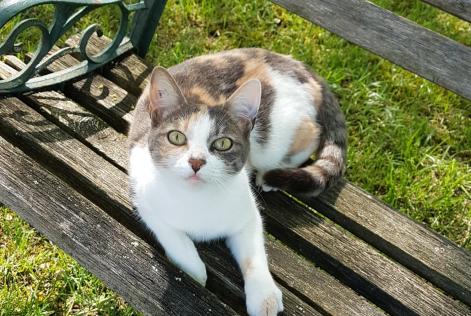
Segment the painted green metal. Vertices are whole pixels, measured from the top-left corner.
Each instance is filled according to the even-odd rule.
[[[0,55],[15,54],[21,50],[21,44],[16,43],[18,36],[27,29],[36,28],[41,32],[40,42],[27,67],[12,77],[0,81],[0,95],[24,92],[46,88],[87,74],[132,50],[141,56],[145,56],[166,2],[165,0],[143,0],[129,5],[120,0],[27,0],[23,1],[13,0],[0,0],[0,30],[12,18],[33,7],[44,4],[53,4],[55,9],[53,22],[48,26],[43,22],[37,19],[26,19],[17,23],[7,37],[0,45]],[[50,54],[51,50],[61,36],[65,34],[81,18],[100,7],[114,4],[119,8],[120,16],[119,28],[111,43],[99,53],[93,56],[88,53],[86,49],[87,44],[93,34],[102,35],[99,25],[93,24],[87,27],[82,33],[78,47],[67,47]],[[58,72],[43,74],[47,66],[55,60],[70,53],[80,53],[83,61],[76,65]],[[134,11],[131,31],[127,35],[130,15]]]

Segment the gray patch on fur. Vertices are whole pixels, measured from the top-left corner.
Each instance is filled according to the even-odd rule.
[[[271,110],[273,106],[275,99],[275,92],[272,86],[267,83],[262,81],[262,93],[260,106],[256,117],[255,128],[257,132],[258,138],[255,140],[260,144],[264,144],[268,142],[270,131],[271,126],[270,122],[270,118]]]
[[[169,68],[169,70],[185,96],[190,96],[189,91],[196,86],[203,88],[211,95],[216,98],[217,98],[221,95],[227,99],[239,86],[235,83],[244,75],[245,67],[244,62],[239,58],[231,57],[227,57],[223,60],[227,63],[222,67],[216,66],[214,61],[210,60],[199,61],[198,59],[191,59],[173,67]]]
[[[211,153],[216,156],[224,162],[228,168],[228,174],[236,174],[241,170],[247,161],[250,148],[249,138],[250,132],[250,122],[240,122],[240,119],[232,117],[230,113],[222,107],[209,108],[208,112],[213,124],[212,128],[210,132],[208,147]],[[232,148],[227,151],[218,151],[211,147],[211,142],[220,137],[229,137],[233,142]]]
[[[272,68],[282,74],[287,75],[297,80],[302,84],[308,82],[309,78],[313,76],[307,71],[304,65],[300,62],[279,54],[268,52],[267,53],[264,58],[267,64]]]

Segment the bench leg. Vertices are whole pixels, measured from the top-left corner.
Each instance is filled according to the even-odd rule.
[[[244,278],[247,310],[250,315],[275,315],[283,310],[282,297],[282,293],[277,287],[269,271],[264,243],[263,230],[260,215],[257,213],[256,219],[252,221],[238,233],[228,237],[227,244],[238,263]]]

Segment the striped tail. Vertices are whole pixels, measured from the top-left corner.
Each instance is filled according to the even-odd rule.
[[[347,133],[345,120],[336,98],[330,91],[323,81],[319,81],[322,87],[322,102],[319,107],[317,119],[318,123],[323,129],[321,136],[321,141],[316,153],[316,160],[310,164],[299,168],[279,169],[275,169],[267,172],[264,176],[264,180],[267,185],[273,187],[292,193],[297,193],[310,196],[316,196],[332,186],[344,175],[346,167],[347,139]]]

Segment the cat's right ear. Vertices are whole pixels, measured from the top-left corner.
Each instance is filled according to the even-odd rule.
[[[254,121],[260,106],[261,98],[261,82],[257,79],[251,79],[240,86],[229,98],[226,103],[230,111],[237,117],[242,119],[242,122],[247,121],[250,125]],[[251,128],[254,126],[250,126],[250,130]]]
[[[173,108],[180,106],[186,103],[182,93],[174,79],[166,69],[162,67],[155,67],[150,77],[149,98],[149,113],[152,119],[160,119]]]

